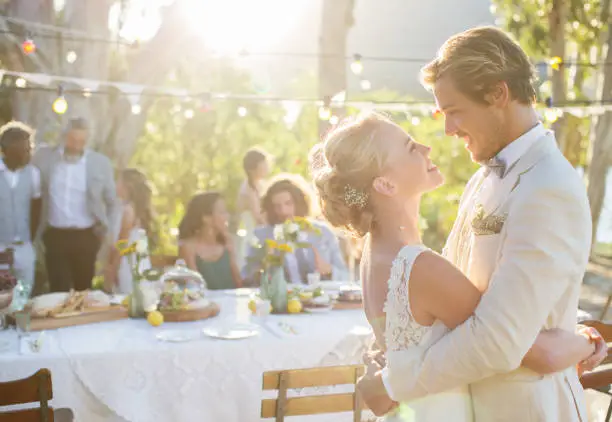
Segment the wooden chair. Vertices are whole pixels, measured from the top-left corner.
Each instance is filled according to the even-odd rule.
[[[262,399],[261,418],[275,418],[276,422],[283,422],[287,416],[312,415],[326,413],[353,412],[353,421],[360,422],[363,405],[360,397],[356,391],[350,393],[288,397],[288,390],[312,387],[322,387],[342,385],[355,385],[358,379],[363,375],[364,369],[363,364],[346,366],[326,367],[264,372],[263,377],[263,390],[278,390],[278,395],[276,399]]]
[[[14,250],[11,248],[3,250],[0,250],[0,271],[4,270],[8,270],[12,271],[13,270],[14,262]]]
[[[38,402],[41,407],[4,412],[0,412],[0,422],[54,422],[54,416],[53,409],[49,405],[49,401],[53,398],[51,374],[48,369],[41,369],[31,376],[27,378],[13,381],[0,383],[0,406],[6,406],[22,404],[26,404]]]
[[[580,380],[584,389],[592,389],[608,395],[612,398],[612,367],[583,374]],[[592,327],[598,330],[607,343],[612,343],[612,324],[596,320],[587,320],[581,322],[581,324]],[[612,415],[612,399],[607,411],[605,422],[610,422]],[[604,365],[612,363],[612,349],[609,350],[608,356],[601,364]]]

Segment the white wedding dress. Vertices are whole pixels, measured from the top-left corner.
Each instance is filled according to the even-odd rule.
[[[385,351],[387,362],[391,362],[402,354],[402,360],[406,360],[406,351],[415,349],[414,358],[419,359],[422,351],[440,339],[449,330],[438,320],[431,326],[421,326],[413,319],[410,308],[409,295],[409,279],[413,263],[420,254],[429,249],[422,245],[410,245],[404,247],[398,254],[393,263],[388,284],[387,300],[384,308],[385,315],[384,328],[384,333],[378,332],[377,337],[381,336],[385,340],[378,343],[385,345]],[[438,422],[442,421],[457,422],[470,422],[474,421],[471,399],[468,386],[438,394],[432,395],[406,403],[402,403],[400,407],[392,413],[378,420],[386,422]],[[373,331],[377,333],[376,326]]]

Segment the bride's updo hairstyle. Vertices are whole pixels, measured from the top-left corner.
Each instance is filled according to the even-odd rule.
[[[323,215],[335,227],[343,228],[360,237],[370,232],[374,223],[374,210],[372,202],[372,182],[380,175],[387,158],[387,149],[380,144],[386,128],[394,125],[390,120],[378,113],[371,112],[354,117],[345,119],[335,128],[328,132],[323,141],[315,146],[310,153],[310,161],[311,171]]]

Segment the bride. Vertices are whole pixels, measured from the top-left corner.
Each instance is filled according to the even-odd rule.
[[[429,158],[430,148],[417,142],[399,127],[381,115],[371,113],[343,123],[328,134],[324,142],[316,146],[311,155],[313,175],[324,215],[333,226],[346,228],[357,235],[366,236],[361,269],[366,316],[373,329],[377,348],[382,352],[377,358],[381,367],[387,362],[406,357],[406,350],[414,351],[414,359],[419,359],[422,352],[471,315],[479,302],[482,293],[452,264],[422,244],[418,227],[420,196],[442,185],[443,177]],[[558,330],[542,331],[521,365],[541,374],[559,371],[587,359],[595,350],[590,338]],[[382,413],[388,410],[385,421],[397,421],[408,419],[420,422],[451,420],[457,422],[473,421],[472,405],[468,385],[449,391],[399,405],[389,400]]]

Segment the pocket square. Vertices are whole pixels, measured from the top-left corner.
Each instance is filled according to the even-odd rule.
[[[491,214],[487,216],[482,205],[477,205],[475,215],[471,222],[472,229],[475,235],[479,236],[482,235],[491,235],[500,233],[506,219],[506,214],[500,215]]]

